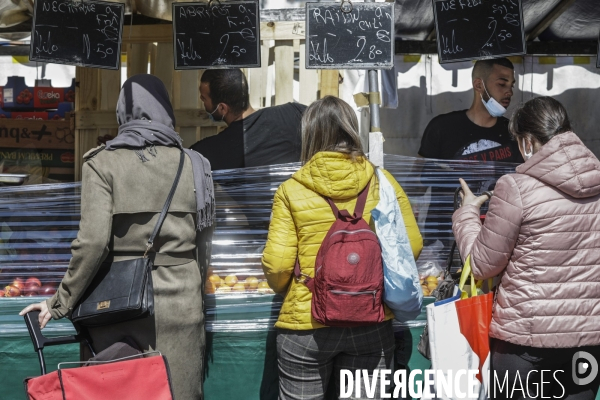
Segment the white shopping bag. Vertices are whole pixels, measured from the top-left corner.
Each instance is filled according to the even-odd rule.
[[[490,359],[489,348],[479,348],[472,340],[473,333],[464,328],[476,322],[476,316],[471,321],[464,309],[472,309],[474,304],[489,301],[486,295],[460,300],[461,292],[460,293],[449,299],[428,305],[427,312],[432,369],[443,376],[446,381],[451,380],[452,384],[452,393],[445,393],[438,376],[435,385],[437,396],[432,396],[442,399],[486,399],[489,386],[489,367]],[[473,380],[473,375],[469,379],[469,371],[476,371],[480,372]],[[456,379],[457,373],[461,373],[460,378]],[[479,305],[475,304],[475,308]]]

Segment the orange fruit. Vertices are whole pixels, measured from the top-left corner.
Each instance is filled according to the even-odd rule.
[[[228,293],[232,290],[230,286],[224,285],[216,289],[215,293]]]
[[[270,289],[270,287],[267,282],[268,281],[262,281],[258,283],[257,288],[262,289]]]
[[[237,291],[242,292],[246,290],[244,283],[239,282],[232,286],[232,291]]]
[[[432,283],[435,283],[437,287],[438,282],[438,278],[434,276],[427,276],[425,279],[425,281],[428,285]]]
[[[225,284],[231,287],[235,285],[238,281],[238,280],[237,276],[232,274],[233,275],[228,275],[225,279]]]
[[[245,281],[245,285],[247,289],[251,289],[253,290],[258,288],[259,283],[257,278],[255,277],[248,277]]]
[[[217,286],[219,286],[221,283],[221,279],[218,275],[214,274],[213,274],[209,276],[208,280],[213,284]]]
[[[271,289],[266,281],[262,281],[258,283],[257,291],[260,293],[267,294],[274,293],[272,289]]]

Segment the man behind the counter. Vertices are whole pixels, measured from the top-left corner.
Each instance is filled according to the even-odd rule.
[[[301,119],[306,106],[294,102],[254,111],[249,102],[248,85],[242,70],[236,69],[216,69],[205,71],[201,78],[200,90],[201,98],[211,119],[225,122],[228,127],[218,134],[204,139],[191,146],[193,150],[198,151],[210,161],[213,170],[260,166],[300,161],[301,145]]]
[[[462,110],[440,115],[431,120],[424,132],[418,154],[422,157],[430,158],[445,159],[512,162],[523,162],[516,142],[512,140],[508,128],[508,119],[503,116],[513,96],[513,88],[515,81],[513,63],[505,57],[495,59],[476,61],[472,73],[472,81],[474,97],[471,107],[467,110]]]

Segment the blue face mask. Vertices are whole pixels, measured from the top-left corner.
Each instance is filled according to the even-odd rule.
[[[482,102],[489,113],[492,117],[500,117],[506,113],[506,108],[505,108],[492,97],[491,97],[487,91],[484,84],[484,89],[489,98],[490,99],[486,102],[480,94]]]
[[[214,114],[217,110],[220,103],[218,103],[213,112],[211,112],[208,114],[209,118],[212,122],[220,122],[224,120],[224,115],[222,116],[220,121],[217,121],[214,116]]]

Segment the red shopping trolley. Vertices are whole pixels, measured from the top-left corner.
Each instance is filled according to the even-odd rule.
[[[33,400],[144,400],[150,399],[163,400],[172,400],[173,396],[167,359],[158,352],[141,354],[107,361],[71,362],[60,363],[56,371],[47,374],[43,351],[44,347],[49,346],[85,342],[95,356],[93,349],[88,340],[79,331],[76,335],[52,338],[43,337],[38,321],[39,311],[33,311],[25,315],[25,319],[35,350],[38,354],[42,375],[34,378],[27,378],[24,383],[28,399]]]

